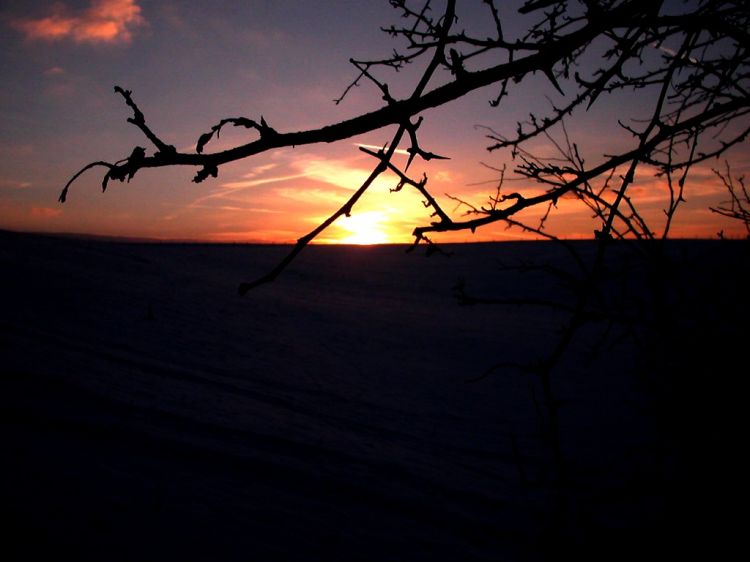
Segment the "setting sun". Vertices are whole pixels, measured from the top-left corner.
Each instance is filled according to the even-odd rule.
[[[337,240],[336,243],[364,245],[388,243],[390,240],[388,235],[383,229],[382,223],[387,222],[387,218],[383,213],[377,212],[366,212],[360,214],[344,217],[336,224],[348,234]]]

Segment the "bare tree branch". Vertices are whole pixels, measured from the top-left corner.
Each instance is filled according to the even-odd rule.
[[[546,232],[546,222],[562,197],[574,197],[602,223],[595,233],[603,240],[633,237],[645,241],[655,237],[629,190],[638,167],[644,164],[666,179],[669,196],[662,238],[668,234],[678,206],[684,199],[685,180],[691,167],[723,154],[746,140],[750,127],[740,125],[750,112],[750,63],[748,35],[750,11],[744,3],[727,0],[700,0],[693,5],[667,10],[659,0],[586,0],[579,5],[563,0],[528,0],[518,11],[531,19],[524,33],[509,38],[502,14],[494,0],[484,0],[495,28],[491,37],[456,28],[457,1],[449,0],[436,15],[429,0],[415,6],[407,0],[390,0],[405,23],[383,28],[391,38],[406,43],[406,50],[394,50],[389,57],[350,61],[358,72],[336,103],[364,80],[377,89],[385,102],[382,107],[340,122],[302,131],[277,131],[264,120],[241,117],[224,118],[198,138],[195,153],[178,152],[147,126],[145,117],[127,89],[114,87],[134,114],[127,120],[138,127],[156,149],[151,155],[141,146],[116,163],[96,161],[77,172],[63,188],[59,201],[65,201],[71,184],[85,171],[96,166],[106,166],[103,189],[109,180],[130,181],[140,169],[179,166],[196,166],[195,183],[217,176],[222,165],[278,148],[334,142],[396,124],[397,130],[383,152],[363,151],[378,160],[370,175],[341,208],[299,240],[288,258],[266,276],[242,286],[241,291],[276,278],[293,257],[340,216],[348,214],[380,173],[390,170],[400,178],[395,191],[408,184],[419,191],[433,220],[414,229],[415,245],[423,242],[434,248],[428,234],[471,230],[499,221],[521,226],[515,215],[534,206],[543,210],[537,233]],[[428,189],[426,175],[419,181],[406,174],[417,157],[425,161],[444,157],[423,149],[418,131],[427,110],[440,107],[488,85],[500,85],[500,94],[489,103],[498,106],[515,84],[538,71],[563,98],[563,102],[551,103],[547,114],[531,114],[527,121],[518,123],[514,134],[506,136],[488,127],[491,151],[506,147],[517,160],[516,177],[545,187],[543,194],[526,195],[524,190],[491,196],[489,206],[470,206],[473,216],[463,220],[452,219]],[[653,97],[653,111],[646,121],[620,120],[623,133],[634,136],[636,146],[612,155],[584,156],[565,130],[565,121],[608,95],[633,95]],[[396,100],[380,71],[398,71],[417,61],[427,62],[409,95]],[[226,125],[250,129],[258,136],[251,141],[210,154],[204,150]],[[541,134],[554,144],[560,154],[553,158],[536,156],[526,147]],[[391,162],[391,155],[408,136],[408,163],[402,171]],[[718,214],[736,213],[736,204],[714,209]],[[562,129],[564,142],[557,143],[553,132]],[[626,171],[616,186],[616,173],[624,167]],[[491,61],[484,68],[479,61]]]

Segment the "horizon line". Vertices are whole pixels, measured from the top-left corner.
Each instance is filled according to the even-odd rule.
[[[159,244],[185,244],[225,246],[230,245],[282,246],[294,246],[296,241],[281,242],[240,240],[215,240],[196,238],[157,238],[145,236],[136,236],[97,234],[74,232],[54,232],[15,230],[0,227],[0,234],[8,233],[18,235],[43,236],[55,238],[64,238],[78,240],[90,240],[103,242],[124,243]],[[561,237],[557,240],[543,238],[483,240],[467,241],[435,242],[440,246],[455,245],[519,243],[534,242],[589,242],[597,240],[593,235],[589,238],[569,238]],[[358,247],[393,246],[412,246],[414,242],[392,242],[365,244],[329,242],[317,242],[313,241],[309,244],[320,247],[327,246]],[[732,237],[682,237],[677,236],[666,239],[673,241],[677,240],[694,241],[746,241],[750,238]],[[615,241],[637,241],[636,239],[614,240]],[[660,240],[642,240],[646,242],[656,242]]]

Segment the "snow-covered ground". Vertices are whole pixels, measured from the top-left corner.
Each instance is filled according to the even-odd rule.
[[[552,375],[555,396],[560,402],[561,446],[571,473],[565,487],[554,487],[552,452],[540,435],[541,388],[532,374],[504,367],[478,382],[468,382],[499,362],[538,362],[554,347],[568,314],[537,305],[458,305],[452,289],[461,281],[471,296],[543,298],[572,303],[572,296],[552,274],[503,269],[499,264],[550,263],[573,269],[564,252],[550,242],[453,246],[452,257],[405,254],[403,247],[311,247],[275,282],[238,298],[236,285],[268,271],[289,249],[282,246],[139,244],[0,233],[0,339],[3,471],[4,560],[54,559],[59,560],[533,560],[556,558],[562,547],[602,560],[632,557],[657,538],[666,552],[698,542],[711,550],[723,543],[713,533],[729,528],[720,516],[731,489],[731,457],[721,436],[735,430],[734,386],[747,370],[733,345],[746,341],[748,253],[744,243],[677,242],[671,250],[682,268],[669,287],[668,308],[682,329],[641,346],[651,350],[646,363],[630,339],[613,337],[595,347],[602,323],[583,330]],[[619,301],[642,317],[637,298]],[[576,245],[586,257],[595,248],[589,242]],[[636,328],[638,338],[653,336]]]

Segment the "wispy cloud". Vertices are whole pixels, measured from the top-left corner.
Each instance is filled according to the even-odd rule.
[[[334,203],[342,203],[346,200],[346,196],[340,192],[329,190],[309,187],[304,189],[290,188],[281,188],[276,190],[275,194],[280,197],[291,200],[304,203],[314,203],[319,204],[323,202]]]
[[[268,171],[278,166],[278,163],[267,163],[269,164],[260,165],[256,166],[249,172],[243,175],[244,178],[250,178],[255,177]]]
[[[31,183],[27,181],[23,181],[1,178],[0,179],[0,189],[23,189],[31,187]]]
[[[64,212],[60,209],[56,209],[48,207],[37,207],[35,206],[30,209],[30,213],[32,217],[47,218],[51,218],[59,216]]]
[[[349,191],[357,190],[371,172],[370,169],[356,166],[353,161],[322,158],[317,156],[303,154],[296,157],[286,165],[285,171],[289,171],[293,173],[278,173],[274,175],[265,174],[278,166],[274,164],[259,166],[243,175],[244,180],[226,182],[220,185],[225,189],[236,190],[255,187],[267,184],[304,179],[328,184]],[[391,185],[392,180],[379,179],[378,184]]]
[[[307,177],[305,174],[294,174],[290,175],[285,175],[245,180],[230,182],[226,182],[222,184],[222,187],[230,189],[241,189],[253,187],[266,184],[279,182]]]
[[[75,12],[63,4],[54,3],[45,16],[38,18],[24,18],[15,20],[12,25],[20,31],[30,40],[54,41],[69,39],[77,43],[129,43],[132,39],[133,30],[145,23],[140,7],[135,0],[91,0],[90,7],[81,11]]]
[[[358,147],[370,149],[376,151],[383,149],[383,147],[369,144],[353,143],[353,145]],[[409,155],[408,151],[404,149],[397,149],[393,152],[396,154],[405,155]]]
[[[317,158],[311,159],[301,159],[293,163],[293,166],[301,169],[304,175],[310,179],[330,184],[344,189],[353,191],[357,189],[367,177],[371,171],[365,168],[357,168],[349,162],[329,159]]]
[[[349,158],[329,158],[313,153],[298,153],[280,158],[276,162],[262,163],[247,169],[237,177],[225,182],[163,218],[166,222],[184,215],[211,217],[214,230],[202,235],[215,240],[293,241],[305,232],[283,230],[289,219],[295,216],[306,223],[319,223],[349,198],[371,172],[370,159],[359,154]],[[384,205],[384,196],[390,196],[389,189],[395,185],[395,179],[388,173],[376,180],[369,194],[361,199],[351,219],[338,221],[318,242],[371,243],[393,241],[410,241],[413,225],[429,219],[418,193],[406,190],[396,195],[401,205],[392,209]],[[221,224],[219,217],[229,221],[225,227]]]

